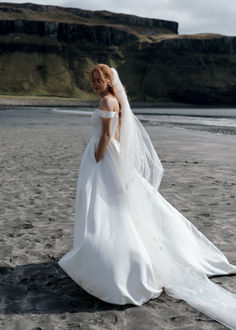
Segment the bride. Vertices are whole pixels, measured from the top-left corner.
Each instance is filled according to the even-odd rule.
[[[60,259],[58,263],[66,273],[86,291],[104,301],[114,304],[132,304],[140,306],[150,299],[160,296],[163,290],[171,297],[182,299],[195,308],[232,329],[236,329],[236,295],[211,281],[209,277],[215,275],[236,274],[236,266],[229,263],[224,254],[158,192],[164,170],[147,132],[132,111],[129,104],[125,89],[116,70],[104,64],[98,64],[91,72],[91,87],[101,97],[99,107],[95,109],[91,117],[91,122],[93,133],[82,157],[77,186],[73,249]]]

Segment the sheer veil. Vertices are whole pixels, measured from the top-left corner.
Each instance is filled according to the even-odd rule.
[[[126,191],[126,197],[130,202],[130,209],[132,213],[132,220],[136,223],[136,227],[145,243],[145,247],[153,261],[153,267],[157,267],[155,272],[160,279],[167,294],[178,299],[182,299],[195,308],[232,329],[236,329],[236,295],[213,282],[209,279],[207,275],[224,275],[236,273],[236,266],[230,264],[223,254],[188,220],[161,196],[158,190],[161,182],[164,170],[160,160],[144,127],[131,110],[125,90],[120,80],[116,69],[112,68],[113,80],[121,105],[122,116],[120,131],[120,147],[119,168]],[[149,182],[152,187],[144,183],[144,191],[140,185],[142,178]]]
[[[119,140],[121,153],[120,158],[120,168],[121,174],[125,181],[125,185],[127,186],[135,173],[138,173],[144,177],[157,191],[161,182],[164,170],[160,160],[145,129],[138,119],[133,113],[130,107],[129,102],[124,87],[121,82],[117,70],[111,67],[113,74],[113,83],[115,87],[121,104],[122,120],[120,131],[120,136]]]

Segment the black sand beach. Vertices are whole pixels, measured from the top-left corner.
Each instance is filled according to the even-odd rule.
[[[1,166],[0,244],[1,258],[0,273],[1,285],[0,328],[5,330],[12,329],[41,329],[45,330],[58,329],[178,329],[225,329],[222,325],[199,312],[182,301],[171,298],[164,293],[158,298],[138,307],[132,305],[118,306],[105,303],[87,293],[69,278],[58,265],[57,260],[73,247],[73,223],[76,187],[80,161],[91,134],[90,118],[43,112],[28,116],[23,112],[17,116],[9,114],[2,115],[0,125]],[[181,127],[145,126],[162,161],[165,171],[159,192],[182,213],[223,252],[231,263],[236,264],[236,233],[235,229],[236,211],[236,136],[220,135],[208,132],[186,129]],[[236,275],[215,277],[213,281],[236,293]]]

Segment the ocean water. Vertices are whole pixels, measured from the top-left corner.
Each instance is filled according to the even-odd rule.
[[[223,108],[221,109],[205,108],[139,108],[132,108],[132,110],[141,122],[151,125],[168,126],[181,126],[190,129],[204,130],[212,132],[219,134],[223,134],[236,135],[236,108]],[[79,110],[77,109],[68,109],[68,114],[85,116],[92,113],[95,109],[84,108]],[[65,112],[65,109],[60,109],[54,108],[52,111],[56,113],[61,113]]]
[[[175,108],[171,109],[147,109],[137,109],[134,111],[135,113],[141,121],[146,122],[152,125],[163,125],[180,126],[193,129],[204,130],[213,132],[221,134],[225,134],[236,135],[236,108],[226,109],[201,108],[179,109]]]
[[[132,108],[133,113],[140,119],[140,121],[144,124],[159,126],[164,126],[175,127],[180,126],[187,129],[199,130],[203,130],[219,134],[236,135],[236,108],[216,108],[162,108]],[[55,124],[61,121],[69,125],[78,124],[81,116],[85,117],[89,117],[96,108],[84,107],[53,108],[53,107],[5,107],[0,109],[0,121],[0,125],[8,124],[13,125],[37,125],[37,123],[46,124],[54,122]]]

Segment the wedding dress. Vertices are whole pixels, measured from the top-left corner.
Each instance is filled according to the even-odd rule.
[[[109,112],[96,108],[91,117],[91,121],[93,133],[85,150],[81,161],[77,186],[73,249],[61,258],[58,263],[67,274],[86,291],[106,302],[116,304],[132,304],[140,306],[150,299],[158,297],[164,290],[169,295],[175,298],[184,300],[195,308],[232,329],[236,329],[236,295],[211,281],[208,277],[215,275],[224,275],[236,273],[236,266],[230,264],[222,252],[212,243],[189,221],[162,196],[157,189],[161,180],[163,169],[158,157],[153,148],[146,132],[134,114],[129,113],[134,117],[133,126],[138,134],[129,149],[130,157],[125,153],[126,144],[121,140],[128,136],[128,132],[117,141],[114,136],[118,126],[118,112]],[[101,133],[101,117],[112,118],[112,128],[111,137],[106,150],[102,159],[97,163],[95,159],[95,153]],[[129,164],[122,160],[133,157],[134,162]],[[121,127],[126,118],[123,112]],[[133,148],[140,148],[135,150],[132,155]],[[112,68],[113,72],[117,74],[116,70]]]

